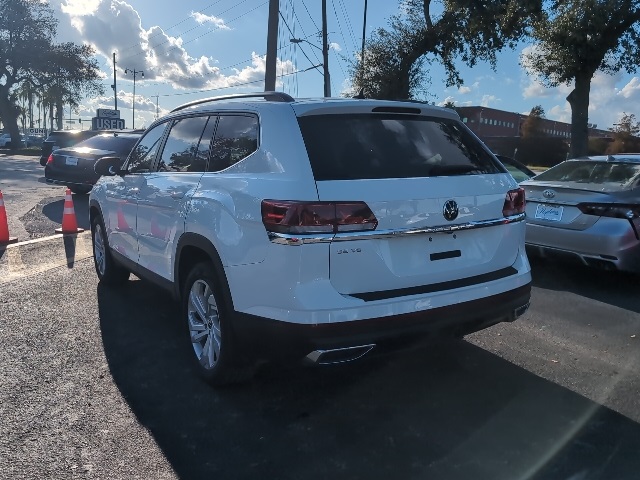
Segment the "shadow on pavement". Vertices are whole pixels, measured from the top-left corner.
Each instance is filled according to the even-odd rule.
[[[640,282],[640,276],[624,272],[606,271],[568,263],[561,263],[537,257],[529,256],[532,269],[532,286],[557,291],[565,291],[589,298],[640,314],[640,298],[637,293]]]
[[[636,422],[466,342],[453,342],[392,356],[374,358],[340,367],[308,368],[268,366],[261,369],[251,384],[214,390],[198,379],[190,364],[192,352],[175,304],[143,281],[131,281],[121,290],[98,286],[99,313],[105,351],[113,378],[141,424],[147,427],[181,479],[413,479],[636,479],[640,470],[640,427]]]
[[[74,210],[76,217],[78,227],[82,228],[86,230],[90,229],[89,210],[88,203],[89,195],[79,195],[73,194],[72,197],[74,205]],[[60,200],[47,203],[41,206],[43,215],[51,221],[59,225],[62,223],[63,210],[64,206],[64,194]]]

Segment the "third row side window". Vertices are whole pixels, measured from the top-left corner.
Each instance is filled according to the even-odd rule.
[[[257,117],[248,115],[220,115],[218,125],[211,151],[211,158],[208,171],[221,171],[235,164],[257,150],[258,146],[258,136],[259,126]]]

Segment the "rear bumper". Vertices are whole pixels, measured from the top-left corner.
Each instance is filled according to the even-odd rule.
[[[608,269],[640,272],[640,242],[632,225],[629,221],[623,219],[609,218],[600,218],[595,224],[584,230],[572,230],[554,227],[531,224],[527,224],[526,237],[527,252],[537,256],[558,258],[576,262],[585,265]]]
[[[100,177],[93,172],[90,173],[83,169],[79,169],[75,172],[70,171],[70,169],[57,168],[57,167],[50,165],[45,165],[45,178],[47,182],[64,185],[74,185],[91,186],[95,184]]]
[[[253,359],[283,359],[302,358],[317,350],[326,350],[376,344],[376,350],[387,350],[435,336],[461,336],[481,330],[497,323],[514,320],[527,309],[530,300],[531,284],[526,284],[515,289],[480,299],[408,314],[397,315],[374,319],[307,325],[268,319],[251,315],[235,312],[232,320],[234,335],[246,358]]]

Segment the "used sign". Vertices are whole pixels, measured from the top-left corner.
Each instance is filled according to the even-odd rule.
[[[118,118],[109,118],[93,117],[92,120],[92,130],[122,129],[126,128],[125,127],[125,120]]]

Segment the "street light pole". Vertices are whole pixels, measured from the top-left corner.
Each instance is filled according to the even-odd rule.
[[[135,102],[136,92],[135,94],[136,78],[139,73],[142,79],[143,77],[144,79],[144,72],[140,70],[130,69],[125,69],[125,74],[132,73],[133,75],[133,88],[132,117],[132,129],[135,129]]]

